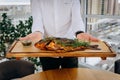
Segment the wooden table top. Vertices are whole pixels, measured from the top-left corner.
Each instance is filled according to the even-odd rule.
[[[69,52],[61,53],[57,53],[53,51],[44,51],[39,49],[34,46],[34,44],[33,42],[31,46],[23,46],[20,41],[15,41],[12,45],[8,51],[6,55],[6,57],[100,57],[104,58],[109,57],[114,57],[116,56],[116,52],[115,54],[114,52],[106,43],[101,41],[99,42],[94,42],[90,43],[93,45],[97,45],[95,44],[99,45],[98,48],[102,49],[100,50],[93,50],[87,49],[83,51],[77,51]]]
[[[51,70],[45,71],[38,73],[27,76],[20,79],[17,80],[120,80],[120,75],[107,71],[100,70],[96,70],[84,68],[70,68],[68,69],[63,69]]]

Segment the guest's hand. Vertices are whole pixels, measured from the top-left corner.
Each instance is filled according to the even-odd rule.
[[[37,42],[42,39],[42,35],[41,32],[34,32],[24,37],[19,38],[20,41],[29,40],[33,42]]]
[[[87,33],[81,33],[76,36],[77,38],[78,39],[84,41],[96,42],[100,41],[100,40]]]

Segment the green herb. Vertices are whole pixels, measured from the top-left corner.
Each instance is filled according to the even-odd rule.
[[[72,47],[86,46],[84,47],[86,47],[90,45],[90,42],[80,41],[77,39],[75,39],[73,45],[72,43]]]
[[[73,39],[69,39],[66,41],[62,40],[64,41],[60,40],[56,40],[56,43],[61,45],[62,46],[66,47],[67,46],[74,47],[85,46],[86,47],[90,45],[90,42],[80,41],[77,39],[71,40]]]
[[[77,39],[72,40],[74,39],[61,38],[49,37],[46,38],[41,41],[46,42],[50,42],[51,41],[56,42],[54,43],[60,45],[64,47],[68,47],[68,46],[76,48],[76,47],[85,46],[86,47],[90,45],[90,42],[80,41]]]

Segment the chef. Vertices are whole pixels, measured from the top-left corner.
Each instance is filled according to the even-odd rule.
[[[80,4],[79,0],[31,0],[32,16],[33,18],[32,33],[24,37],[20,38],[20,40],[29,40],[36,41],[36,42],[43,38],[50,37],[54,37],[67,38],[72,39],[76,38],[81,40],[94,41],[99,41],[98,39],[94,37],[87,33],[85,33],[85,26],[82,20],[80,10]],[[74,57],[66,57],[60,58],[62,57],[57,58],[47,57],[43,57],[45,58],[40,58],[40,63],[41,61],[42,68],[44,71],[46,70],[62,68],[73,68],[78,67],[78,58]]]

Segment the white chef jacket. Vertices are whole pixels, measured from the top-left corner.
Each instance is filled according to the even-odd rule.
[[[82,20],[80,12],[80,4],[79,0],[33,0],[31,1],[32,13],[33,19],[32,32],[38,31],[42,32],[43,36],[46,37],[54,37],[69,38],[71,39],[75,38],[75,32],[78,31],[85,31],[85,27]]]

